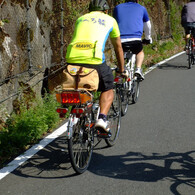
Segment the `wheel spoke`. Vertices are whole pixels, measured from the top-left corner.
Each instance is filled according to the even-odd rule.
[[[133,90],[132,99],[132,103],[136,103],[138,99],[139,95],[139,81],[134,81],[133,86]]]
[[[74,130],[73,137],[68,140],[68,146],[70,157],[71,163],[75,171],[80,174],[84,172],[87,168],[88,167],[90,162],[93,149],[93,129],[90,129],[90,127],[85,125],[86,118],[81,118],[79,122],[75,127]],[[91,118],[90,121],[92,120]]]
[[[123,85],[122,87],[121,85],[122,89],[120,90],[121,94],[121,115],[123,116],[127,113],[128,107],[128,101],[129,103],[128,96],[129,96],[128,93],[128,84],[126,81]]]
[[[189,50],[188,57],[188,68],[191,69],[193,61],[193,50],[192,52],[193,45],[192,41],[190,38],[188,45],[188,52]]]
[[[121,96],[117,93],[115,93],[114,99],[112,105],[108,114],[108,119],[110,123],[111,135],[111,137],[105,140],[108,145],[109,146],[113,146],[115,144],[118,137],[118,136],[120,129],[121,112],[120,97]]]

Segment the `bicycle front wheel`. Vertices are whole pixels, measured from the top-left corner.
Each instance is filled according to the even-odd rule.
[[[86,121],[86,117],[83,117],[79,118],[77,123],[73,126],[72,136],[68,140],[68,149],[72,166],[75,171],[77,174],[81,174],[86,171],[90,163],[93,149],[93,139],[94,141],[93,129],[91,129],[89,124],[87,125]]]
[[[121,104],[120,95],[116,89],[114,91],[114,99],[110,109],[108,115],[107,115],[109,123],[110,123],[111,137],[106,139],[105,140],[108,146],[113,146],[116,142],[116,141],[118,138],[120,129],[121,117]]]
[[[138,80],[134,80],[133,82],[133,86],[132,99],[132,103],[134,104],[138,101],[139,93],[139,81]]]
[[[129,89],[128,82],[124,82],[126,83],[123,83],[122,89],[120,91],[121,105],[121,115],[124,116],[125,116],[126,112],[127,113],[129,101],[129,92],[128,87]]]
[[[188,68],[191,69],[192,68],[193,60],[194,62],[192,50],[193,45],[191,44],[193,44],[191,39],[189,40],[189,46],[188,44],[189,48],[188,52],[189,50],[188,57]]]

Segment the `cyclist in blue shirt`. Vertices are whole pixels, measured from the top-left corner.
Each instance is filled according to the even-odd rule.
[[[141,69],[144,58],[144,55],[142,41],[143,30],[145,35],[145,39],[144,39],[146,43],[152,43],[151,30],[151,24],[147,11],[145,7],[138,4],[138,0],[126,0],[126,2],[118,5],[114,8],[114,16],[118,23],[121,35],[121,40],[124,51],[126,45],[130,46],[131,51],[135,54],[136,54],[136,64],[137,68],[135,72],[135,76],[136,76],[142,80],[144,80],[144,76]]]

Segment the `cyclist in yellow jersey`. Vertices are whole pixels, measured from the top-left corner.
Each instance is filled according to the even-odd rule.
[[[87,67],[95,68],[98,72],[100,81],[98,91],[101,91],[100,101],[100,111],[99,118],[96,122],[95,127],[108,133],[110,131],[108,126],[107,115],[111,105],[114,97],[113,90],[113,77],[112,72],[110,67],[106,65],[105,57],[104,52],[106,42],[109,36],[110,36],[116,55],[118,63],[118,70],[119,74],[124,74],[124,64],[123,51],[120,38],[120,32],[116,20],[112,17],[106,14],[109,8],[108,4],[106,0],[93,0],[90,2],[89,9],[90,13],[84,15],[77,19],[73,36],[71,42],[68,46],[66,55],[66,59],[67,63],[72,64],[78,64]]]
[[[82,16],[76,21],[76,25],[72,40],[70,45],[68,46],[66,58],[69,63],[79,63],[83,62],[89,64],[100,64],[104,62],[105,60],[104,52],[105,44],[108,38],[108,37],[110,33],[110,38],[115,38],[120,36],[120,34],[117,22],[113,18],[108,15],[107,15],[102,12],[93,11],[86,15]]]

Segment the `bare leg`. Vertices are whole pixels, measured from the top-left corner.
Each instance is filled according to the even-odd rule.
[[[144,54],[143,50],[137,54],[136,57],[136,64],[137,68],[141,68],[142,66],[142,65],[144,58]]]
[[[187,46],[189,38],[190,38],[190,34],[187,34],[185,39],[186,45]]]
[[[140,78],[140,82],[142,80],[144,80],[144,76],[142,72],[142,65],[144,58],[144,54],[143,50],[139,52],[136,56],[136,65],[137,69],[135,71],[134,75],[138,78]]]
[[[107,115],[108,112],[113,101],[114,96],[113,89],[106,91],[101,93],[100,100],[100,104],[99,102],[100,106],[100,113],[106,115]]]

